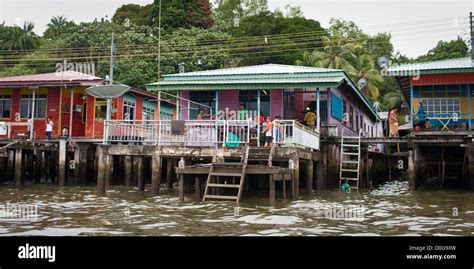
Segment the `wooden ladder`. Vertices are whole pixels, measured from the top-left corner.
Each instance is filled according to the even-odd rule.
[[[244,145],[242,154],[240,162],[217,162],[215,157],[211,163],[205,189],[203,198],[203,202],[210,199],[229,200],[235,200],[238,204],[242,196],[242,191],[243,191],[249,152],[249,145]],[[237,193],[234,195],[230,195],[210,194],[210,190],[211,188],[218,192],[219,190],[232,189],[237,190]],[[237,177],[241,178],[239,184],[227,184],[226,179],[233,179]],[[225,171],[231,169],[235,170],[240,169],[237,173],[237,171],[233,172]],[[224,183],[220,183],[219,180],[221,178],[225,178]],[[219,170],[225,170],[223,171],[217,171]]]
[[[341,190],[342,180],[348,180],[348,183],[351,187],[351,189],[359,190],[360,167],[361,149],[361,131],[358,136],[344,136],[344,130],[342,130],[341,144],[340,153],[340,166],[339,189]],[[344,156],[349,156],[349,160],[344,160]]]

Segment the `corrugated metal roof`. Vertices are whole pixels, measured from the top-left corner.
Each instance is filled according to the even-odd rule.
[[[71,71],[66,71],[64,72],[58,72],[38,74],[17,76],[5,77],[0,78],[0,82],[19,82],[32,81],[30,82],[37,81],[71,81],[78,80],[82,81],[87,80],[102,80],[101,78],[94,76],[88,75],[83,73]]]
[[[243,67],[227,68],[215,70],[210,70],[193,72],[164,75],[164,78],[171,77],[180,77],[203,76],[223,76],[236,75],[275,74],[285,74],[308,73],[324,73],[336,71],[340,71],[342,70],[310,67],[300,66],[284,65],[276,64],[262,64],[264,65],[247,66]]]
[[[463,57],[465,58],[460,58],[444,60],[416,63],[399,65],[395,65],[387,69],[388,75],[395,76],[403,76],[408,75],[404,73],[411,71],[411,72],[418,71],[427,71],[427,72],[431,71],[440,70],[462,72],[462,70],[471,71],[469,70],[474,69],[474,66],[470,57]]]
[[[287,84],[310,83],[337,83],[341,82],[344,78],[343,76],[330,76],[332,77],[309,78],[283,78],[259,79],[225,79],[203,80],[198,80],[168,81],[164,81],[160,82],[160,86],[175,85],[193,85],[216,84],[277,84],[282,83]]]

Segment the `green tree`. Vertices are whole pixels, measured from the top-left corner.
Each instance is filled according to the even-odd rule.
[[[380,94],[377,84],[383,82],[383,78],[380,71],[372,57],[368,55],[362,55],[357,58],[356,64],[354,68],[355,73],[351,74],[354,81],[358,82],[361,78],[368,82],[365,86],[360,89],[364,96],[368,97],[370,100],[374,101],[379,98]]]
[[[25,21],[22,28],[18,26],[8,27],[6,31],[6,40],[3,45],[3,49],[8,50],[28,50],[37,48],[39,44],[39,40],[37,35],[33,32],[34,28],[34,23]]]
[[[60,37],[66,30],[69,27],[75,26],[75,24],[73,21],[69,21],[63,16],[54,16],[47,25],[48,28],[46,30],[43,35],[44,38],[48,38],[51,39]]]
[[[438,44],[425,55],[419,56],[416,60],[417,62],[421,62],[450,59],[465,57],[469,56],[469,48],[461,37],[459,37],[455,40],[449,41],[439,41]]]

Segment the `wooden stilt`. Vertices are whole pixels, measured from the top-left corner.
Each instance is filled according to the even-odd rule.
[[[145,185],[143,171],[143,157],[138,157],[137,160],[137,183],[139,191],[144,191],[145,189]]]
[[[195,197],[196,201],[200,201],[201,199],[201,192],[200,183],[200,179],[199,177],[195,177]]]
[[[100,194],[104,194],[105,192],[105,183],[106,167],[106,163],[105,156],[103,153],[102,149],[99,147],[98,148],[99,155],[98,162],[98,166],[97,185],[97,192]]]
[[[273,174],[270,174],[269,177],[269,199],[271,204],[273,204],[275,203],[276,195],[275,186],[275,182]],[[284,180],[283,181],[284,183]]]
[[[131,186],[132,179],[132,157],[130,156],[125,156],[124,163],[124,170],[125,182],[125,186]]]
[[[152,195],[156,195],[155,196],[159,194],[161,177],[161,157],[157,154],[153,154],[152,159],[152,174],[151,176],[152,180],[152,184],[151,189]]]
[[[306,194],[311,194],[313,189],[313,162],[312,160],[308,160],[307,162],[306,160]]]
[[[17,148],[15,152],[15,157],[14,172],[14,184],[17,188],[21,187],[22,180],[21,176],[22,176],[23,154],[23,150],[21,148]]]
[[[80,180],[81,163],[80,160],[80,150],[81,149],[78,148],[74,149],[74,155],[73,176],[73,183],[75,184],[79,184]]]
[[[179,201],[183,203],[184,201],[184,174],[180,174],[179,177],[178,183],[179,187]]]
[[[173,185],[172,181],[174,172],[174,160],[169,158],[168,158],[166,163],[167,169],[166,179],[167,187],[168,192],[171,192],[172,190]]]
[[[58,172],[58,181],[59,187],[63,187],[65,186],[66,168],[66,140],[62,139],[59,142],[59,153]]]

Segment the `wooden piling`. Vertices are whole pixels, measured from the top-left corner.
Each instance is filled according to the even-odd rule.
[[[274,204],[275,203],[276,195],[275,186],[275,182],[273,174],[270,174],[269,177],[269,196],[270,204]],[[285,183],[284,179],[282,180],[283,184]]]
[[[184,174],[180,174],[179,177],[178,183],[179,189],[179,200],[182,204],[184,201]]]
[[[166,165],[167,167],[167,172],[166,176],[167,188],[168,192],[171,192],[173,187],[173,181],[172,183],[174,172],[174,163],[175,163],[173,159],[168,158],[167,161]]]
[[[195,177],[195,198],[197,202],[200,201],[201,201],[201,192],[200,183],[200,179],[199,177]]]
[[[112,185],[113,161],[113,156],[109,154],[108,154],[104,156],[105,165],[104,185],[105,191],[109,190],[110,189],[110,185]]]
[[[297,199],[299,195],[299,179],[300,181],[299,174],[300,176],[299,169],[299,158],[297,157],[292,157],[293,165],[294,165],[293,170],[293,182],[292,191],[293,199]]]
[[[74,175],[73,179],[73,183],[75,184],[79,184],[80,180],[80,171],[81,167],[80,156],[81,155],[79,147],[74,150],[74,164],[73,175]]]
[[[137,156],[133,156],[132,159],[133,159],[132,163],[133,167],[132,172],[132,178],[131,182],[132,186],[137,186],[138,184],[138,166],[139,158],[141,158]]]
[[[88,157],[87,150],[85,150],[81,149],[79,159],[80,157],[79,163],[80,161],[79,169],[77,170],[80,170],[80,182],[81,184],[85,184],[87,180],[87,166],[88,162],[87,157]]]
[[[14,166],[15,160],[15,150],[9,150],[8,152],[7,169],[7,179],[11,181],[15,180],[14,179],[14,170],[15,164]]]
[[[413,150],[409,150],[408,161],[408,177],[409,187],[409,191],[414,191],[415,189],[416,183],[415,185],[416,180],[415,165],[415,155]]]
[[[14,174],[14,184],[17,188],[21,187],[22,177],[21,179],[22,173],[23,155],[23,151],[21,148],[17,148],[15,152]]]
[[[469,153],[468,157],[469,167],[469,176],[470,180],[469,183],[470,189],[474,189],[474,145],[471,141],[471,143],[469,143]]]
[[[124,170],[125,182],[125,186],[131,186],[132,176],[132,157],[130,156],[125,156],[124,161]]]
[[[311,160],[307,160],[306,163],[306,194],[311,194],[313,189],[313,161]]]
[[[145,189],[145,185],[143,171],[143,157],[137,157],[137,167],[136,165],[137,171],[137,182],[138,190],[140,191],[144,191]]]
[[[98,147],[97,150],[99,158],[98,159],[98,166],[97,185],[97,192],[100,194],[104,194],[105,192],[105,181],[106,165],[105,156],[101,147]]]
[[[43,151],[37,150],[35,150],[35,160],[34,167],[35,165],[34,173],[34,177],[35,183],[37,182],[41,182],[42,178],[43,170],[43,166],[42,165],[44,161],[43,160]]]
[[[58,181],[59,187],[64,187],[65,183],[66,169],[66,141],[65,139],[61,139],[60,141],[59,139],[59,153],[58,172]]]
[[[151,170],[152,170],[151,177],[152,184],[151,185],[151,192],[154,196],[158,195],[160,190],[161,172],[161,156],[155,153],[152,157],[152,161]]]

